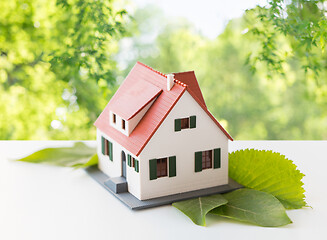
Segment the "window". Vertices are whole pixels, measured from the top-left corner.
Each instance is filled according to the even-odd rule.
[[[184,118],[179,120],[181,120],[181,129],[184,129],[189,128],[189,118]]]
[[[105,155],[109,155],[109,141],[103,137],[102,138],[102,154]]]
[[[102,147],[102,154],[106,156],[109,156],[109,158],[112,162],[113,160],[113,144],[108,140],[104,137],[102,135],[101,139]]]
[[[190,117],[178,119],[175,119],[175,131],[181,131],[181,129],[196,128],[196,116],[190,116]]]
[[[125,120],[122,119],[122,129],[126,130],[125,129]]]
[[[216,149],[203,151],[195,152],[195,172],[200,172],[205,169],[209,169],[214,168],[214,169],[222,167],[221,166],[221,149],[219,148]]]
[[[153,159],[149,160],[150,180],[152,180],[162,177],[170,176],[168,177],[175,177],[176,175],[176,156],[172,156],[168,157],[156,159]]]
[[[135,171],[138,172],[139,172],[139,161],[136,159],[134,159],[135,164],[134,167]]]
[[[128,158],[127,163],[130,168],[131,166],[131,157],[132,159],[131,155],[128,154],[128,156],[127,154]]]
[[[209,151],[203,151],[202,154],[202,169],[212,168],[212,150],[207,150]]]
[[[157,178],[162,177],[168,176],[167,175],[167,158],[159,158],[161,159],[157,159]]]
[[[113,123],[116,123],[116,114],[111,115],[113,116]]]
[[[109,142],[106,138],[105,140],[105,146],[104,144],[105,148],[105,153],[103,154],[109,156]]]
[[[133,167],[136,172],[139,172],[139,161],[130,155],[128,153],[128,165],[129,167]]]

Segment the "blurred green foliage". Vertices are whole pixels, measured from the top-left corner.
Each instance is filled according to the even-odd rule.
[[[169,22],[164,26],[159,27],[160,32],[155,45],[147,42],[142,42],[142,38],[135,36],[130,39],[134,50],[134,59],[129,59],[130,65],[127,69],[126,74],[137,59],[165,73],[194,70],[205,98],[208,108],[227,129],[235,139],[327,139],[327,90],[326,79],[327,73],[325,67],[320,68],[319,73],[302,67],[302,58],[307,57],[300,47],[297,52],[294,46],[294,37],[277,31],[273,23],[265,22],[266,31],[274,32],[274,43],[253,32],[254,27],[263,27],[258,16],[259,10],[256,8],[246,12],[242,18],[230,21],[222,34],[212,40],[202,36],[188,23],[184,21],[171,23],[166,19],[161,19],[160,22]],[[148,21],[150,14],[154,18],[158,18],[157,12],[148,7],[135,14],[136,22],[141,25]],[[323,62],[327,54],[312,48],[311,53],[319,52],[319,59]],[[285,53],[293,54],[292,58],[283,58]],[[140,37],[151,29],[140,30]],[[255,62],[249,62],[249,56],[257,58]],[[327,28],[319,30],[326,32]],[[267,46],[266,50],[261,46]]]
[[[268,71],[276,72],[284,74],[284,67],[282,63],[292,60],[298,62],[306,73],[311,70],[318,80],[319,73],[327,66],[326,60],[325,47],[327,39],[327,12],[325,8],[327,4],[326,0],[294,0],[290,1],[280,0],[270,0],[268,5],[263,7],[258,6],[255,8],[247,11],[247,14],[255,17],[256,21],[249,22],[249,31],[257,37],[261,42],[258,52],[249,55],[249,62],[255,71],[256,62],[265,62]],[[280,34],[287,37],[289,48],[282,51],[278,46],[278,39]]]
[[[95,132],[92,124],[109,99],[114,90],[116,64],[111,55],[118,51],[117,40],[124,32],[123,23],[126,14],[125,10],[116,10],[113,1],[99,0],[51,0],[47,1],[39,0],[1,0],[0,5],[0,117],[0,139],[93,139]]]
[[[223,32],[215,39],[208,39],[195,30],[192,25],[183,19],[171,22],[162,14],[161,10],[151,6],[136,11],[133,15],[133,21],[126,21],[130,16],[116,5],[121,1],[91,0],[54,0],[44,1],[2,0],[0,4],[0,93],[0,139],[95,139],[95,130],[93,123],[117,88],[120,80],[126,76],[133,65],[139,60],[165,73],[191,70],[195,71],[209,109],[226,128],[235,139],[327,139],[327,82],[325,42],[327,35],[327,27],[324,7],[325,1],[313,1],[295,0],[286,2],[279,0],[271,0],[267,7],[259,7],[246,11],[242,18],[230,21]],[[117,68],[117,61],[121,70]]]

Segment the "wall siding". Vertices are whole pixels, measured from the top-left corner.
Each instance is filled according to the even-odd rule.
[[[99,159],[98,165],[99,169],[110,177],[116,177],[121,176],[122,170],[121,156],[121,152],[124,151],[126,155],[126,159],[128,159],[128,154],[137,159],[140,159],[130,153],[113,140],[107,136],[98,129],[97,132],[97,147],[98,145],[97,151]],[[134,168],[129,166],[126,162],[126,179],[128,183],[128,191],[140,199],[140,173],[136,172]],[[113,154],[112,156],[112,160],[113,161],[109,160],[109,156],[105,156],[102,154],[101,143],[101,137],[103,136],[111,142],[112,142],[112,150]],[[139,172],[140,167],[138,162],[137,169]]]
[[[191,96],[188,92],[185,92],[141,153],[139,157],[141,190],[140,199],[143,200],[173,194],[205,188],[226,184],[228,183],[228,139],[218,127]],[[150,174],[154,169],[150,170],[149,160],[166,157],[176,156],[176,177],[168,177],[154,178],[150,181]],[[215,149],[221,148],[221,164],[220,168],[205,169],[199,172],[195,172],[195,152]],[[196,116],[196,128],[182,129],[176,132],[176,126],[175,119]]]

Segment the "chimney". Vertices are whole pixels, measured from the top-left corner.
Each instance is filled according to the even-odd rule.
[[[167,74],[167,90],[170,91],[174,84],[174,74]]]

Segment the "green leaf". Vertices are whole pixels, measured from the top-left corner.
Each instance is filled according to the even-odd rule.
[[[208,212],[213,209],[219,206],[223,205],[227,203],[227,201],[221,194],[217,194],[215,195],[207,196],[205,197],[201,197],[194,199],[187,200],[173,203],[173,206],[181,211],[192,220],[195,224],[199,225],[204,226],[206,225],[205,221],[205,217]]]
[[[270,193],[280,200],[286,209],[297,209],[306,206],[305,198],[302,179],[304,175],[297,168],[295,164],[284,156],[276,152],[250,149],[240,150],[229,154],[229,176],[236,181],[246,187]]]
[[[85,168],[90,166],[97,165],[98,163],[98,155],[96,154],[94,154],[87,162],[83,164],[81,163],[77,163],[73,165],[72,166],[72,167],[77,168]]]
[[[35,152],[28,156],[17,160],[20,161],[35,163],[41,163],[60,166],[69,167],[75,167],[75,168],[91,166],[97,164],[97,155],[95,154],[96,150],[95,148],[91,148],[81,142],[76,142],[73,147],[57,148],[48,148]]]
[[[229,193],[223,194],[223,197],[227,199],[228,203],[215,209],[209,212],[211,213],[225,217],[247,222],[266,227],[276,227],[286,225],[292,222],[287,215],[283,206],[274,196],[268,193],[263,192],[251,189],[239,189]]]

